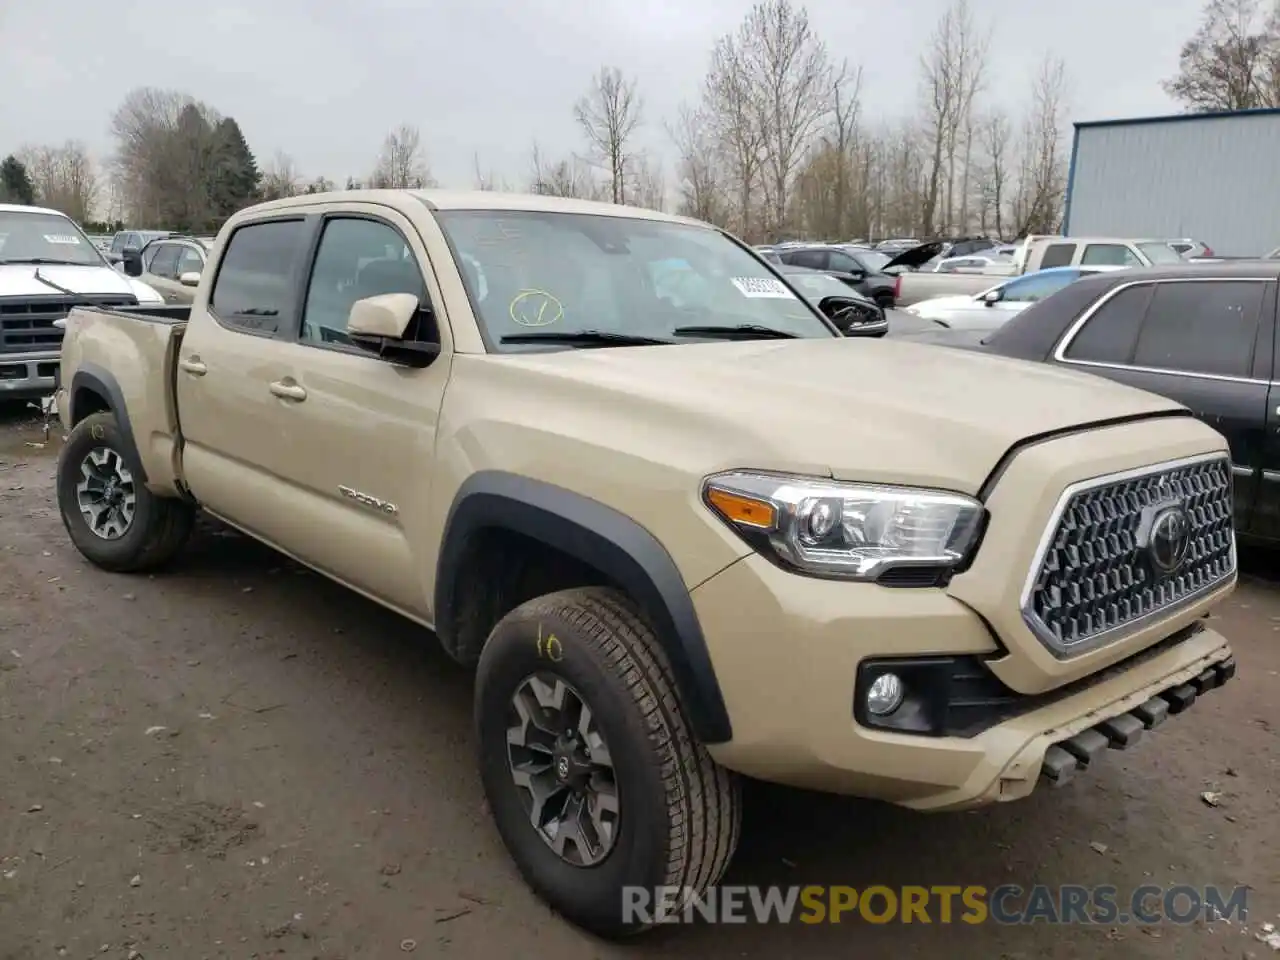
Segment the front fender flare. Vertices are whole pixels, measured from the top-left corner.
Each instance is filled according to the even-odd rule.
[[[564,488],[502,471],[483,471],[469,477],[459,489],[446,522],[434,594],[437,633],[447,649],[454,649],[458,586],[464,552],[470,539],[485,529],[505,529],[550,546],[601,572],[627,592],[646,612],[671,665],[680,696],[696,736],[704,743],[722,743],[731,740],[731,723],[690,593],[671,556],[652,534],[629,517],[597,501]]]

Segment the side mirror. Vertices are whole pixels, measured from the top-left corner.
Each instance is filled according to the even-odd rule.
[[[191,287],[198,287],[201,276],[200,272],[192,271],[188,271],[180,275],[179,279],[179,283],[184,286]]]
[[[861,270],[849,270],[846,275],[852,282],[862,282],[866,277],[866,273]]]
[[[141,252],[133,249],[129,249],[124,252],[122,258],[124,273],[131,277],[138,277],[142,275],[143,271]]]
[[[347,334],[352,344],[393,363],[414,367],[424,367],[430,364],[440,352],[440,343],[420,339],[421,329],[411,330],[411,327],[429,328],[430,308],[422,305],[415,295],[402,293],[392,293],[357,300],[351,307],[348,319]]]
[[[981,299],[987,306],[991,306],[1003,300],[1003,291],[998,289],[988,291],[984,294]]]

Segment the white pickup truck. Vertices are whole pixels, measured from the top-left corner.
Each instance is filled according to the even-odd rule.
[[[91,306],[132,309],[163,305],[164,299],[152,288],[113,269],[75,222],[56,210],[20,205],[0,204],[0,400],[34,398],[53,394],[63,332],[59,323],[74,306]]]

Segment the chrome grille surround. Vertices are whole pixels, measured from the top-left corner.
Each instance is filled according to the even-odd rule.
[[[1035,555],[1020,603],[1023,621],[1056,658],[1068,659],[1124,638],[1154,618],[1175,612],[1229,581],[1237,567],[1231,465],[1227,454],[1215,453],[1145,466],[1072,484],[1059,498]],[[1159,576],[1148,561],[1142,526],[1154,511],[1181,504],[1190,521],[1190,542],[1182,565],[1170,575]]]

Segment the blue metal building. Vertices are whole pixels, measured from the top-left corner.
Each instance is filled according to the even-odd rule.
[[[1063,231],[1066,235],[1198,239],[1223,256],[1261,256],[1280,245],[1280,108],[1194,114],[1076,123],[1067,185]]]

